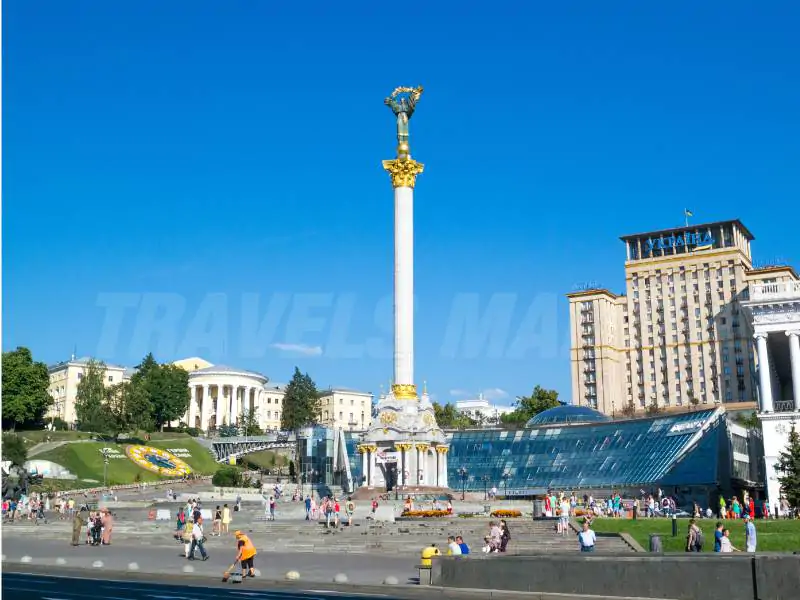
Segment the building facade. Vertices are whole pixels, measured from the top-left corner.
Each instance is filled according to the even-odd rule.
[[[605,289],[594,289],[568,294],[570,310],[572,387],[574,403],[591,407],[613,416],[641,414],[652,406],[667,410],[730,404],[745,408],[756,407],[756,384],[753,341],[749,323],[739,304],[747,297],[749,287],[774,278],[776,269],[753,269],[751,253],[752,234],[739,220],[733,220],[623,236],[626,249],[625,274],[625,294],[619,295]]]
[[[68,361],[48,367],[50,381],[48,391],[54,402],[45,416],[49,419],[58,418],[71,425],[75,424],[77,420],[75,405],[78,385],[86,372],[89,364],[93,360],[89,357],[77,358],[73,357]],[[132,371],[121,366],[104,364],[103,381],[107,387],[129,380]]]
[[[373,394],[346,389],[332,389],[321,392],[319,418],[319,423],[327,427],[349,431],[364,431],[369,428],[371,421]]]
[[[751,316],[756,344],[757,370],[759,385],[759,413],[764,443],[764,453],[763,458],[768,498],[773,509],[781,506],[783,498],[776,468],[780,454],[787,446],[789,433],[793,426],[800,429],[800,282],[793,271],[785,268],[772,270],[768,282],[751,286],[748,299],[743,302],[743,306]]]
[[[502,416],[513,412],[513,407],[493,404],[480,393],[478,399],[464,400],[457,401],[455,404],[456,411],[469,417],[480,424],[491,425],[495,425],[499,423]]]

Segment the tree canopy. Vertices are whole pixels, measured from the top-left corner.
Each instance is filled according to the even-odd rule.
[[[3,429],[37,425],[41,425],[46,412],[53,401],[48,391],[49,381],[49,375],[47,367],[43,362],[34,362],[30,349],[19,346],[16,350],[2,353],[2,425]]]
[[[468,415],[457,411],[455,405],[448,403],[443,405],[433,401],[433,408],[438,426],[443,429],[462,429],[476,426],[480,423]]]
[[[131,378],[131,385],[142,389],[149,403],[151,419],[156,428],[162,429],[167,423],[181,419],[187,412],[191,396],[189,389],[188,372],[178,366],[169,364],[159,364],[150,352],[137,367],[137,371]]]
[[[2,438],[2,459],[11,462],[13,466],[23,466],[27,459],[27,448],[23,438],[13,433],[3,433]]]
[[[281,429],[294,431],[300,428],[311,425],[317,422],[320,408],[320,396],[315,384],[309,375],[302,373],[296,366],[293,376],[286,388],[281,416]]]
[[[778,478],[781,488],[781,492],[785,495],[790,506],[794,508],[800,507],[800,435],[797,431],[794,423],[792,423],[787,446],[785,450],[780,453],[778,462],[775,466],[777,472],[779,473]]]
[[[140,430],[150,430],[152,426],[152,406],[143,386],[127,382],[122,382],[106,389],[106,397],[105,408],[107,416],[106,426],[108,431],[116,437],[123,433]]]
[[[106,368],[103,362],[91,360],[87,363],[77,387],[75,406],[76,416],[78,423],[78,428],[83,431],[89,431],[103,433],[111,432],[111,420],[105,405],[107,392],[104,382]]]
[[[554,390],[549,390],[537,385],[530,396],[519,396],[514,404],[515,410],[505,415],[501,416],[501,422],[508,424],[515,424],[520,425],[525,423],[534,416],[544,411],[562,405],[558,398],[558,392]]]

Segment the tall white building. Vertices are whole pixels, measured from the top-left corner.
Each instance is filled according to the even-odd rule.
[[[343,388],[321,391],[319,420],[319,424],[338,429],[349,431],[364,431],[368,429],[371,423],[373,394]]]
[[[740,305],[751,286],[783,278],[798,279],[790,267],[753,269],[751,253],[752,234],[738,219],[623,236],[626,250],[625,271],[625,293],[621,295],[606,289],[592,289],[569,294],[573,403],[592,407],[610,415],[641,413],[651,407],[684,410],[695,405],[735,404],[737,409],[755,408],[756,392],[753,339]]]
[[[513,412],[513,407],[493,404],[480,393],[477,399],[460,400],[455,403],[456,411],[469,417],[481,424],[492,425],[499,423],[501,416]]]

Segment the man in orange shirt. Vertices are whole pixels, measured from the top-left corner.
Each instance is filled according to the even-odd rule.
[[[238,553],[234,562],[241,562],[242,577],[255,577],[254,560],[257,553],[256,549],[249,537],[240,531],[236,531],[235,535],[237,542]]]

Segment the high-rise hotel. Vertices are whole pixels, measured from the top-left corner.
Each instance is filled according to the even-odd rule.
[[[634,414],[656,406],[663,410],[724,403],[738,403],[737,408],[755,407],[758,392],[751,326],[738,303],[748,297],[748,287],[754,283],[767,283],[799,279],[792,267],[780,266],[753,269],[750,242],[755,238],[739,220],[733,220],[623,236],[627,254],[625,264],[626,294],[618,295],[606,289],[592,289],[568,294],[570,305],[572,388],[574,403],[589,406],[610,415]]]

